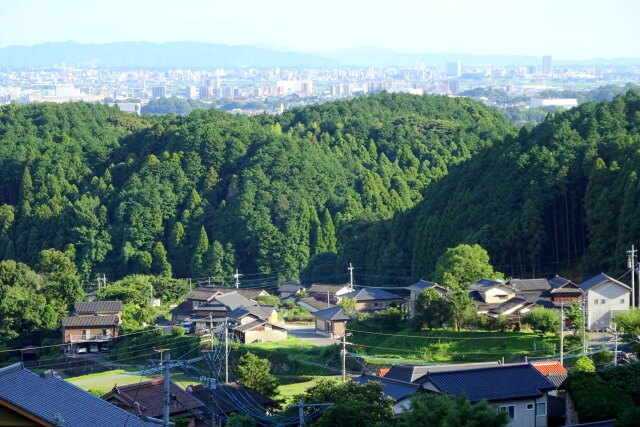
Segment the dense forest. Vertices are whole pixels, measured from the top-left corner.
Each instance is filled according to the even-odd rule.
[[[479,243],[489,251],[496,268],[510,275],[525,277],[569,270],[574,273],[619,269],[624,263],[624,249],[640,237],[640,230],[633,219],[639,214],[637,182],[640,96],[633,90],[611,102],[590,103],[550,117],[533,129],[518,129],[498,112],[470,99],[398,94],[382,94],[291,110],[278,116],[241,117],[214,110],[197,110],[186,116],[132,116],[107,106],[80,103],[0,107],[0,259],[13,259],[35,266],[41,250],[54,248],[73,255],[83,280],[92,280],[98,273],[118,278],[135,273],[182,277],[212,277],[215,283],[228,282],[233,269],[275,280],[296,279],[325,281],[344,280],[345,266],[352,261],[363,281],[406,283],[407,279],[430,276],[438,256],[457,243]]]

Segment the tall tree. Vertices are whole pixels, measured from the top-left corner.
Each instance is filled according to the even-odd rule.
[[[438,259],[433,276],[434,281],[441,285],[453,290],[465,290],[468,286],[477,281],[484,278],[489,279],[503,279],[502,273],[495,271],[490,263],[489,255],[482,247],[477,244],[471,245],[461,244],[453,248],[450,248]]]

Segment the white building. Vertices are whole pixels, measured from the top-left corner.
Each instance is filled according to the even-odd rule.
[[[631,289],[626,285],[610,277],[602,273],[580,284],[580,288],[585,295],[587,315],[586,323],[589,330],[603,330],[609,327],[613,316],[617,313],[629,310],[630,302],[630,293]]]
[[[551,98],[547,99],[539,98],[530,98],[530,107],[552,106],[565,107],[569,108],[574,107],[578,105],[578,99],[572,98]]]

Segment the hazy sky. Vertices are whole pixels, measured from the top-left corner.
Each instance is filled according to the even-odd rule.
[[[487,54],[517,54],[538,56],[548,53],[559,59],[582,59],[598,57],[640,57],[640,0],[314,0],[0,0],[0,47],[69,40],[99,43],[119,41],[198,41],[231,44],[253,44],[274,45],[302,51],[329,50],[367,45],[375,45],[405,52],[445,52]]]

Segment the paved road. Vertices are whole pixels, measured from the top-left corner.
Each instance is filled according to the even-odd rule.
[[[339,343],[340,340],[335,338],[329,338],[326,336],[315,332],[315,328],[307,326],[299,325],[292,325],[288,324],[284,326],[288,330],[290,335],[307,340],[316,345],[321,346],[327,346]]]

